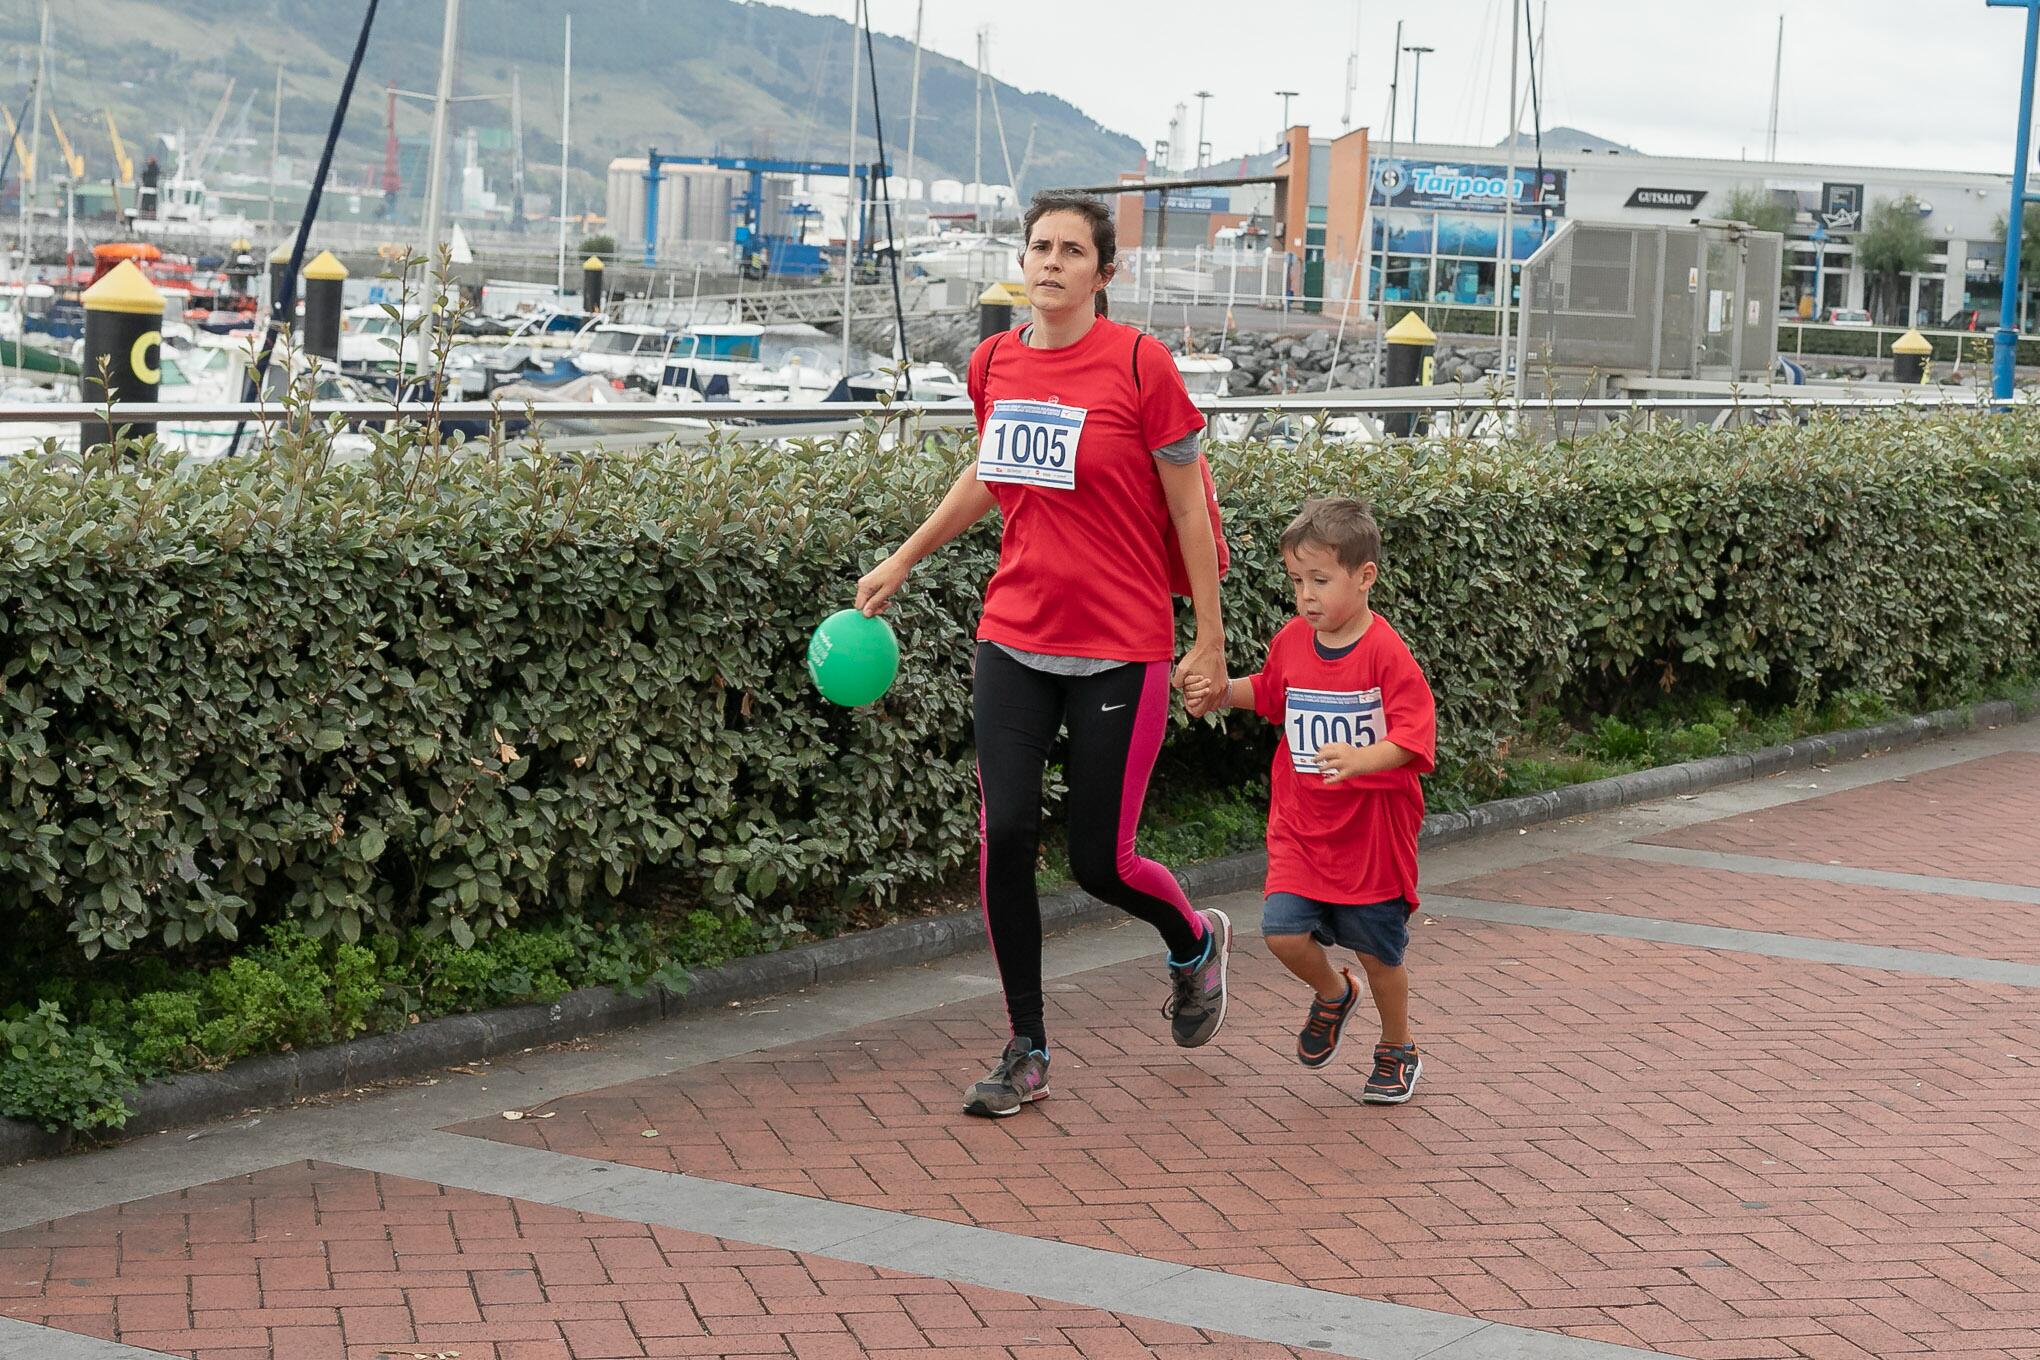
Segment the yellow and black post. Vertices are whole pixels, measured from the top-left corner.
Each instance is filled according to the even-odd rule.
[[[1925,382],[1928,364],[1933,345],[1916,329],[1909,329],[1892,347],[1895,380],[1900,384],[1916,386]]]
[[[583,263],[583,304],[585,312],[598,313],[604,309],[604,264],[599,256],[591,255]]]
[[[228,282],[229,291],[236,296],[243,297],[248,296],[251,281],[255,271],[250,251],[252,245],[244,238],[237,238],[229,248],[229,258],[223,271]]]
[[[83,399],[96,404],[158,401],[164,304],[162,296],[130,259],[123,261],[84,293],[81,300],[86,314],[81,382]],[[81,450],[112,442],[116,431],[102,418],[84,420],[81,426]],[[127,433],[138,438],[154,434],[155,426],[151,423],[127,425]]]
[[[1026,299],[1022,286],[1006,283],[992,283],[978,298],[980,325],[980,341],[1012,328],[1014,311],[1017,305],[1025,305]]]
[[[282,297],[292,255],[292,245],[286,241],[268,256],[269,291],[267,301],[268,308],[272,313],[278,300]],[[284,317],[281,323],[287,326],[294,324],[294,317]]]
[[[1433,384],[1436,335],[1415,312],[1409,312],[1386,334],[1386,385],[1391,388],[1429,386]],[[1412,410],[1388,413],[1384,419],[1384,429],[1389,434],[1410,435],[1415,432],[1419,414]]]
[[[348,275],[347,268],[329,251],[323,251],[304,269],[305,299],[303,348],[307,354],[338,362],[343,285]]]

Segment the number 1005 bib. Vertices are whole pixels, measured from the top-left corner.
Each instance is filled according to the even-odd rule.
[[[1364,747],[1380,740],[1383,727],[1383,705],[1379,687],[1363,691],[1328,691],[1290,687],[1286,689],[1284,733],[1295,771],[1317,774],[1316,750],[1327,743],[1338,742]]]
[[[1001,482],[1051,489],[1074,490],[1078,444],[1087,410],[1048,402],[1005,399],[994,403],[980,440],[977,474],[980,482]]]

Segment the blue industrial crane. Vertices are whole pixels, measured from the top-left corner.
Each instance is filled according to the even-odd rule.
[[[665,155],[649,148],[645,176],[645,266],[655,266],[659,198],[662,168],[669,165],[694,166],[747,172],[748,180],[735,215],[740,219],[733,234],[741,258],[747,258],[755,248],[766,247],[776,273],[819,273],[821,256],[817,248],[789,249],[803,244],[769,236],[763,232],[763,177],[769,174],[856,178],[856,202],[860,208],[869,201],[868,188],[874,177],[889,175],[889,168],[879,161],[853,166],[842,163],[738,157]],[[800,257],[812,253],[812,261]]]

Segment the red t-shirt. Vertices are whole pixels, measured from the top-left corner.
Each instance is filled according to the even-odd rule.
[[[1413,909],[1418,900],[1417,836],[1425,811],[1419,776],[1434,769],[1436,720],[1433,696],[1420,666],[1389,622],[1377,614],[1349,653],[1329,661],[1317,651],[1314,628],[1303,618],[1294,619],[1273,639],[1263,671],[1251,677],[1255,710],[1284,730],[1272,762],[1266,891],[1292,893],[1330,904],[1367,904],[1403,898]],[[1334,740],[1362,746],[1389,739],[1415,757],[1397,769],[1356,776],[1328,786],[1316,771],[1299,769],[1295,751],[1311,767],[1317,746]]]
[[[1204,427],[1167,349],[1136,329],[1099,317],[1078,343],[1061,349],[1033,349],[1014,331],[982,341],[969,362],[968,383],[980,431],[979,475],[996,495],[1003,523],[999,565],[987,587],[978,638],[1038,653],[1141,662],[1170,659],[1174,652],[1174,614],[1170,591],[1171,519],[1154,451]],[[1139,346],[1139,384],[1134,377],[1135,345]]]

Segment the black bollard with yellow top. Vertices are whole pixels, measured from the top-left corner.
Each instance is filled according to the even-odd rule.
[[[269,290],[266,308],[272,312],[276,303],[282,296],[292,257],[292,244],[286,241],[268,256],[268,272]],[[283,319],[285,325],[293,324],[295,318],[287,317]]]
[[[303,348],[307,354],[338,362],[341,322],[343,283],[349,275],[344,265],[329,251],[322,251],[305,269]]]
[[[583,309],[590,314],[603,311],[604,300],[604,264],[599,256],[591,255],[583,262]]]
[[[155,403],[158,399],[164,305],[162,296],[131,260],[124,260],[82,294],[85,319],[81,385],[83,400],[94,403]],[[116,431],[101,417],[81,424],[81,451],[112,442]],[[155,424],[126,424],[126,432],[137,439],[155,433]]]
[[[1012,328],[1016,307],[1028,305],[1024,285],[1001,282],[990,284],[979,297],[980,341]]]
[[[1892,347],[1895,380],[1900,384],[1917,386],[1925,382],[1928,362],[1932,352],[1932,344],[1916,329],[1909,329]]]
[[[1434,374],[1434,356],[1437,336],[1415,312],[1409,312],[1386,334],[1386,387],[1398,388],[1432,385]],[[1418,421],[1418,411],[1394,411],[1386,415],[1383,422],[1385,432],[1395,435],[1414,435]]]
[[[251,281],[256,271],[250,252],[253,246],[244,238],[237,238],[229,248],[229,258],[223,271],[227,281],[229,292],[237,297],[249,297]]]

